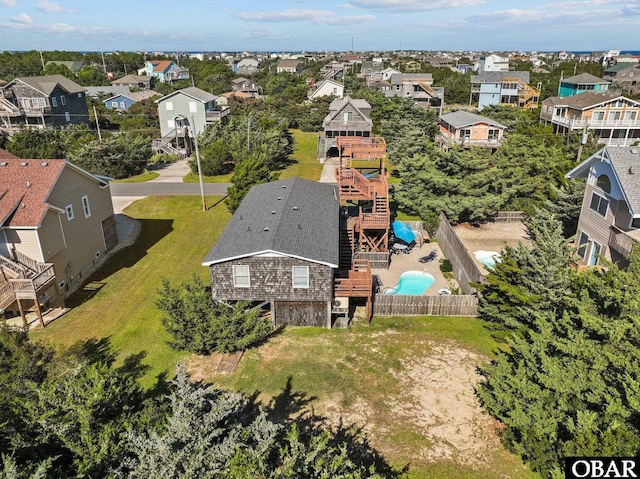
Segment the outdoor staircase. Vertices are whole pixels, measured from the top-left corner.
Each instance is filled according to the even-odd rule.
[[[10,116],[14,117],[17,116],[21,116],[21,112],[19,107],[18,107],[8,100],[4,98],[0,97],[0,115],[5,116]]]
[[[438,92],[437,92],[429,85],[426,82],[422,81],[417,81],[418,85],[427,93],[433,98],[438,98]]]
[[[163,137],[162,139],[154,139],[152,142],[152,149],[163,152],[163,153],[177,155],[183,158],[186,157],[181,150],[175,147],[170,143],[166,142]]]
[[[537,89],[531,86],[518,77],[506,77],[502,79],[502,83],[514,83],[518,84],[518,106],[527,109],[532,109],[537,107],[540,91]]]

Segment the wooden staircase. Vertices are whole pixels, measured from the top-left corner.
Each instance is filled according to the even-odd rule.
[[[518,84],[518,106],[525,109],[531,109],[536,108],[538,103],[540,92],[539,90],[531,86],[518,77],[506,77],[501,81],[504,83],[514,83]]]
[[[367,316],[367,321],[370,322],[372,310],[373,277],[369,260],[354,260],[351,268],[347,271],[340,271],[334,281],[334,297],[366,298]]]

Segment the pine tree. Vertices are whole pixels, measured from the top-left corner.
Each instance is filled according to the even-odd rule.
[[[271,174],[265,165],[262,156],[259,152],[254,152],[249,156],[236,164],[233,175],[231,179],[232,186],[228,189],[227,196],[225,203],[232,214],[238,207],[252,186],[272,181],[278,176]]]

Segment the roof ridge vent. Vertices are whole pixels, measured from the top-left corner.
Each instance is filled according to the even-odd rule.
[[[269,227],[265,227],[263,231],[268,232],[269,231]]]
[[[28,164],[28,162],[23,162],[21,163],[20,164],[21,167],[26,167]]]

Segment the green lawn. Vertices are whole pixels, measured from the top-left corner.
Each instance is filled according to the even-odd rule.
[[[146,171],[138,175],[123,179],[112,181],[115,183],[139,183],[149,181],[154,179],[158,177],[159,173],[152,171]]]
[[[215,176],[203,176],[203,183],[230,183],[232,173],[227,174]],[[199,178],[197,174],[190,172],[183,178],[183,182],[188,183],[199,183]]]
[[[135,354],[143,351],[147,354],[144,362],[151,368],[144,380],[145,386],[150,386],[158,375],[165,374],[173,376],[177,361],[184,355],[171,349],[167,343],[168,337],[159,320],[159,313],[154,304],[163,277],[175,282],[188,278],[194,273],[207,278],[207,269],[200,263],[231,216],[222,202],[202,213],[200,197],[153,197],[136,202],[126,209],[126,213],[142,222],[142,232],[137,244],[118,253],[92,277],[92,286],[100,288],[96,294],[44,329],[33,333],[41,340],[63,347],[88,338],[110,338],[113,348],[123,355]],[[81,294],[69,299],[68,303],[72,305],[85,299]],[[221,197],[208,197],[208,205],[220,201]]]
[[[319,180],[322,172],[323,166],[317,159],[317,150],[318,132],[303,132],[297,128],[290,130],[294,140],[294,151],[292,156],[297,161],[280,172],[280,178],[300,177],[312,180]]]

